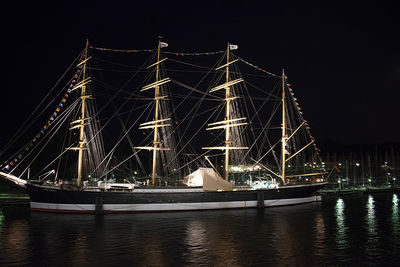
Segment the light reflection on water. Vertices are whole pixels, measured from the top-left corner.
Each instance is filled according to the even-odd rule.
[[[379,237],[377,233],[377,224],[375,212],[375,203],[373,195],[369,195],[366,207],[367,214],[365,218],[367,230],[367,244],[366,249],[367,253],[370,257],[374,257],[379,255],[377,253],[379,250]]]
[[[399,200],[397,194],[393,194],[392,201],[393,205],[392,206],[392,219],[393,225],[398,227],[399,221],[399,217],[398,204]]]
[[[314,237],[315,251],[316,255],[324,257],[326,256],[326,237],[327,239],[326,227],[324,218],[323,214],[321,211],[316,214],[314,222]]]
[[[336,242],[339,250],[343,250],[347,249],[349,245],[348,240],[348,228],[345,221],[345,203],[343,199],[339,198],[336,202],[335,208],[336,226],[337,231],[336,234]]]
[[[391,218],[392,232],[392,238],[398,238],[398,237],[400,233],[399,211],[399,209],[398,205],[399,199],[397,194],[393,194],[392,199],[392,214]]]
[[[372,195],[369,195],[366,207],[367,211],[367,215],[366,219],[368,227],[368,232],[370,236],[375,236],[376,234],[376,227],[375,208],[375,204],[374,199]]]
[[[382,205],[382,200],[389,200],[389,195],[382,195],[369,195],[366,205],[366,214],[365,221],[367,232],[367,238],[365,242],[365,250],[367,255],[366,259],[373,261],[379,261],[384,258],[384,255],[387,254],[387,248],[385,248],[390,238],[389,237],[391,235],[386,234],[391,227],[383,226],[384,220],[382,220],[382,214],[385,210],[390,211],[390,209],[385,209],[390,205]],[[388,241],[383,239],[388,235]],[[391,213],[386,212],[387,216]],[[377,216],[380,215],[380,217]]]
[[[186,230],[185,243],[186,248],[185,253],[190,260],[194,264],[199,262],[203,262],[208,257],[210,252],[209,250],[210,244],[208,243],[207,232],[203,222],[197,221],[190,221]]]

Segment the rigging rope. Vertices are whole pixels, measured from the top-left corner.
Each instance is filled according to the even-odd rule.
[[[81,68],[78,68],[78,69],[67,87],[68,88],[56,109],[44,126],[40,132],[25,146],[15,153],[11,158],[15,158],[9,162],[3,169],[7,170],[8,171],[14,167],[15,167],[16,163],[23,157],[25,153],[31,149],[46,131],[50,128],[64,106],[73,88],[77,82],[79,77],[81,73]]]
[[[222,51],[206,52],[196,52],[192,53],[178,52],[164,52],[162,53],[168,54],[182,56],[199,56],[210,55],[221,54],[226,52],[226,50],[220,50]]]
[[[203,94],[201,98],[186,115],[176,127],[177,127],[182,124],[185,119],[194,111],[197,112],[200,107],[202,102],[208,93],[206,92],[207,93],[202,92],[202,94]],[[193,135],[192,136],[189,141],[186,142],[182,147],[176,154],[166,165],[169,166],[172,162],[174,160],[178,157],[179,153],[183,151],[194,137],[197,135],[201,128],[199,128],[199,130]],[[183,138],[185,134],[189,129],[194,117],[192,115],[192,118],[189,122],[186,128],[183,132],[180,138],[177,143],[177,145],[180,145],[182,141],[183,143]],[[205,75],[196,85],[195,87],[199,86],[203,80],[204,80],[207,75]],[[215,68],[215,67],[219,62],[209,69],[208,74],[212,71],[210,70]],[[186,98],[178,105],[178,106],[174,108],[173,112],[181,105]],[[217,110],[217,109],[212,113],[214,114]],[[190,93],[186,96],[189,97]]]
[[[154,52],[158,50],[156,49],[115,49],[109,48],[95,47],[91,45],[90,44],[89,48],[101,51],[118,52],[127,53],[131,53],[150,52]],[[192,53],[185,52],[164,52],[162,53],[168,54],[182,56],[198,56],[211,55],[220,54],[225,52],[225,50],[221,50],[223,51],[205,52],[190,52]]]
[[[67,119],[70,113],[73,112],[74,108],[79,102],[78,100],[77,100],[64,112],[58,121],[55,122],[55,127],[57,128],[53,128],[44,136],[47,136],[52,130],[53,132],[53,133],[39,151],[36,155],[24,170],[20,175],[20,177],[25,173],[30,166],[36,159],[54,136],[63,124]],[[17,169],[17,165],[10,173],[10,174]],[[38,144],[39,144],[46,139],[41,139]],[[27,156],[33,152],[33,150],[29,151],[31,152],[28,152]],[[20,163],[24,161],[26,158],[26,157],[20,161]]]
[[[42,111],[37,115],[35,119],[31,119],[32,117],[36,112],[49,96],[58,85],[65,76],[76,63],[75,62],[79,59],[77,58],[81,58],[83,54],[83,49],[70,65],[68,68],[58,80],[54,86],[52,87],[48,93],[35,109],[30,115],[27,120],[23,123],[16,133],[20,132],[19,134],[15,134],[4,147],[0,152],[0,156],[4,154],[7,149],[13,144],[14,144],[16,140],[23,135],[36,120],[46,109],[48,107],[54,102],[55,98],[48,103],[46,107],[44,107]],[[25,125],[29,122],[31,122],[27,126]],[[21,129],[25,129],[22,132],[21,131],[20,133]],[[71,78],[70,83],[73,79],[75,78]],[[65,86],[62,90],[60,91],[64,90]]]
[[[148,52],[152,52],[157,51],[154,49],[143,49],[139,50],[133,49],[115,49],[107,48],[95,47],[91,45],[90,44],[89,48],[101,51],[119,52],[128,53],[133,53]]]
[[[274,74],[268,71],[253,64],[237,56],[238,59],[242,62],[258,70],[268,74],[274,77],[281,78],[281,76]]]

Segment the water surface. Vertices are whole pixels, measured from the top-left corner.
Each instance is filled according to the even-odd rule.
[[[327,199],[322,202],[288,207],[278,207],[261,210],[254,209],[242,210],[133,214],[111,214],[102,216],[61,214],[30,212],[29,207],[19,206],[0,206],[0,265],[5,266],[38,265],[55,266],[121,265],[142,266],[245,266],[278,265],[301,266],[330,265],[397,265],[400,261],[400,241],[399,196],[395,194],[377,194],[373,195],[359,195]]]

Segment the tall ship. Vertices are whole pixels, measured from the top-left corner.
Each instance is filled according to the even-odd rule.
[[[230,44],[223,50],[211,52],[169,52],[167,43],[159,39],[156,49],[130,50],[93,47],[88,42],[72,64],[26,121],[0,152],[0,177],[25,189],[30,198],[31,209],[35,211],[81,213],[150,212],[272,207],[313,202],[318,200],[317,191],[325,185],[325,169],[308,122],[303,117],[303,113],[283,70],[281,74],[274,74],[243,59],[236,54],[239,46]]]

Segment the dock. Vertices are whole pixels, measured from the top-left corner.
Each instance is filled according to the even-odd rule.
[[[391,193],[400,192],[400,187],[393,187],[384,186],[380,187],[369,187],[351,188],[341,189],[337,188],[333,189],[323,189],[318,192],[322,195],[339,195],[360,194],[381,193]]]

